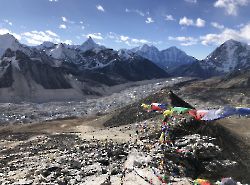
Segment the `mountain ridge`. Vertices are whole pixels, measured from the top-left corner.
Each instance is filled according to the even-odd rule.
[[[65,99],[81,99],[88,95],[93,95],[98,96],[103,94],[102,89],[105,86],[111,86],[132,81],[148,80],[153,79],[170,77],[166,72],[150,61],[134,53],[125,58],[120,56],[119,52],[94,43],[92,39],[87,40],[87,43],[79,46],[73,46],[62,44],[44,43],[38,47],[28,47],[21,44],[11,36],[7,35],[11,42],[3,49],[7,48],[2,55],[0,62],[0,101],[33,101],[62,100],[65,96]],[[83,49],[82,46],[87,46],[87,50]],[[0,45],[4,45],[5,42],[0,42]],[[1,40],[6,41],[6,39]]]
[[[12,86],[22,79],[20,84],[24,84],[25,90],[18,86],[17,90],[21,92],[23,91],[29,94],[35,95],[31,93],[37,85],[43,89],[56,89],[73,90],[78,97],[83,97],[84,94],[92,95],[101,95],[100,91],[92,87],[111,86],[128,82],[170,77],[171,76],[186,76],[206,78],[214,76],[221,75],[241,69],[246,69],[250,68],[250,46],[241,42],[230,40],[217,47],[205,60],[198,60],[193,57],[189,56],[183,51],[174,46],[161,51],[154,46],[144,45],[140,47],[129,49],[114,50],[95,43],[92,38],[88,38],[82,45],[55,44],[51,42],[45,42],[38,46],[34,46],[30,47],[19,43],[13,35],[7,34],[5,35],[0,35],[0,48],[2,52],[0,63],[0,94],[9,95],[5,93],[2,93],[3,89],[10,88],[9,91],[14,91],[12,96],[19,95]],[[151,57],[157,60],[162,60],[161,63],[156,61],[148,60]],[[169,61],[172,66],[164,66],[164,61],[166,65]],[[148,53],[147,57],[141,56]]]
[[[146,44],[142,45],[144,46],[134,48],[130,50],[152,61],[156,64],[162,68],[167,70],[167,69],[183,65],[184,64],[190,64],[196,60],[194,57],[188,55],[183,51],[179,49],[175,46],[170,47],[166,49],[160,50],[154,46],[152,45],[150,46]]]

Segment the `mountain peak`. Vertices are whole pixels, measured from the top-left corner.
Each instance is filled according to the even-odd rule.
[[[156,46],[145,44],[143,44],[143,45],[137,48],[135,48],[135,50],[139,50],[143,52],[153,52],[151,51],[155,52],[159,52],[158,48],[154,47]]]
[[[172,46],[167,49],[172,49],[175,50],[173,49],[177,50],[181,50],[175,46]]]
[[[164,50],[160,51],[159,52],[158,48],[152,45],[150,46],[146,44],[142,45],[144,46],[134,48],[130,51],[132,51],[141,56],[150,60],[162,68],[166,69],[171,67],[175,67],[184,64],[189,64],[191,63],[196,60],[192,57],[187,55],[185,52],[174,46]]]
[[[222,74],[234,71],[235,70],[242,68],[246,68],[249,66],[247,58],[248,57],[250,53],[249,46],[245,43],[240,42],[232,39],[228,40],[218,47],[210,54],[208,56],[205,60],[204,64],[206,68],[216,69],[215,70],[218,74]]]
[[[239,45],[240,44],[244,44],[244,43],[237,41],[233,39],[231,39],[226,41],[221,45],[232,46]]]
[[[7,38],[8,38],[16,40],[16,39],[12,34],[8,33],[0,35],[0,38],[4,38],[2,37]]]
[[[80,50],[85,51],[93,49],[99,46],[100,45],[96,44],[92,38],[93,37],[88,36],[90,37],[79,47]]]
[[[2,56],[6,49],[10,48],[12,50],[16,51],[16,50],[21,48],[21,45],[16,38],[12,35],[8,33],[7,34],[1,35],[0,36],[0,56]]]
[[[12,35],[8,33],[6,34],[0,35],[0,46],[7,45],[9,46],[13,44],[14,43],[19,43],[16,38]]]
[[[230,39],[224,42],[225,43],[236,43],[239,42],[233,39]]]
[[[161,51],[164,53],[170,53],[168,52],[172,53],[176,53],[184,55],[186,55],[186,53],[182,50],[176,47],[177,46],[173,46],[171,47],[170,47],[164,50]]]
[[[157,48],[153,45],[144,44],[140,47],[145,48]]]
[[[143,48],[148,48],[151,47],[147,44],[144,44],[140,47]]]
[[[165,50],[172,51],[173,51],[185,53],[184,51],[175,46],[172,46],[168,48]]]
[[[48,41],[44,41],[41,45],[47,48],[53,47],[55,44],[52,42]]]
[[[93,42],[95,43],[91,36],[90,35],[86,41]]]
[[[86,44],[90,45],[94,45],[92,46],[97,45],[94,40],[93,40],[91,36],[89,36],[87,40],[81,45],[85,45],[83,44],[87,45]]]

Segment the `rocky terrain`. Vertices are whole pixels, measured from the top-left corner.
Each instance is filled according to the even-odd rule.
[[[244,97],[237,87],[225,88],[223,89],[231,92],[226,96],[222,96],[215,98],[212,92],[221,88],[216,86],[206,89],[207,94],[201,92],[202,84],[213,83],[209,81],[196,81],[192,79],[169,86],[160,81],[159,88],[149,94],[132,101],[130,105],[117,107],[108,114],[91,117],[84,119],[57,120],[44,123],[28,124],[1,127],[1,164],[0,180],[2,184],[123,184],[162,184],[162,180],[176,184],[192,184],[194,179],[199,178],[209,179],[213,183],[224,177],[230,177],[244,184],[250,182],[249,175],[249,136],[247,130],[249,130],[249,118],[231,118],[215,122],[201,122],[193,121],[191,117],[185,116],[176,117],[171,121],[169,133],[170,140],[165,144],[159,143],[162,117],[156,113],[148,113],[138,108],[141,102],[149,103],[154,101],[161,102],[168,102],[168,90],[173,90],[184,99],[197,107],[218,107],[231,96],[232,101],[227,102],[233,105],[244,102],[249,106],[249,95],[238,100],[234,97]],[[134,87],[137,91],[144,92],[143,86]],[[224,83],[224,79],[213,79],[220,84]],[[206,102],[204,97],[210,95],[210,101]],[[244,132],[239,129],[245,127]],[[156,83],[151,87],[157,87]]]
[[[103,89],[103,94],[107,95],[103,97],[90,97],[87,99],[83,99],[80,101],[54,102],[42,103],[37,103],[25,102],[17,104],[15,103],[0,103],[0,125],[11,124],[15,124],[19,123],[24,124],[31,123],[40,122],[59,119],[78,118],[86,117],[90,116],[94,116],[98,114],[106,114],[117,109],[134,102],[151,94],[158,91],[162,88],[168,86],[170,87],[177,83],[188,81],[192,78],[170,78],[166,79],[162,79],[146,81],[128,83],[111,87],[107,89]]]
[[[56,44],[48,42],[38,46],[31,47],[21,44],[10,34],[0,35],[0,101],[5,103],[0,103],[0,184],[98,184],[102,185],[117,184],[162,184],[167,183],[176,184],[192,184],[197,177],[207,179],[214,183],[218,183],[224,177],[231,177],[241,184],[250,183],[249,174],[250,174],[249,117],[235,117],[210,122],[196,121],[189,115],[174,115],[166,124],[162,126],[162,115],[156,112],[146,112],[140,107],[141,103],[149,103],[156,102],[169,103],[169,90],[173,91],[182,98],[196,108],[203,109],[218,108],[226,106],[235,106],[250,107],[250,99],[249,46],[243,43],[232,40],[227,41],[210,54],[206,59],[199,61],[187,55],[176,47],[172,47],[162,51],[152,46],[147,45],[129,50],[113,50],[97,44],[90,38],[81,45]],[[166,140],[162,141],[162,131],[167,134]],[[187,77],[168,78],[171,76],[189,76]],[[193,77],[200,77],[209,79],[203,80]]]
[[[122,141],[114,139],[98,139],[98,132],[92,131],[93,138],[84,139],[85,134],[69,134],[23,133],[10,133],[2,134],[1,155],[1,180],[2,184],[40,184],[44,183],[55,184],[104,184],[109,181],[113,184],[120,184],[121,180],[125,184],[148,184],[149,180],[156,184],[162,184],[154,174],[162,171],[160,164],[162,159],[161,155],[163,154],[166,160],[166,165],[168,181],[174,183],[191,183],[193,178],[200,177],[206,178],[215,181],[222,177],[229,176],[244,182],[249,182],[246,178],[247,171],[239,161],[239,157],[234,147],[227,148],[214,137],[208,136],[208,131],[212,132],[213,128],[195,123],[184,125],[176,124],[172,132],[172,140],[175,145],[166,145],[164,151],[158,143],[159,133],[159,123],[150,120],[117,128],[122,133],[128,132]],[[191,131],[193,124],[198,124],[194,127],[200,131]],[[236,153],[230,157],[228,154],[232,150]],[[136,130],[139,130],[139,135],[136,135]],[[113,132],[111,127],[108,132]]]

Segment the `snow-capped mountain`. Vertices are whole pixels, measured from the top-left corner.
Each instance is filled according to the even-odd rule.
[[[4,35],[0,40],[1,48],[3,53],[0,62],[0,101],[41,101],[77,99],[81,99],[86,95],[100,95],[103,91],[103,85],[114,85],[124,83],[130,81],[134,81],[157,78],[162,78],[170,76],[166,72],[150,61],[134,53],[126,57],[117,51],[97,45],[90,37],[82,46],[74,46],[63,44],[55,44],[47,42],[35,47],[30,47],[20,44],[12,35]],[[85,46],[84,49],[80,47]]]
[[[0,61],[0,101],[8,102],[19,101],[33,101],[40,102],[46,101],[57,100],[76,99],[83,98],[83,94],[81,90],[80,86],[77,86],[77,81],[73,77],[68,74],[61,68],[51,66],[49,61],[44,61],[42,57],[38,59],[33,59],[21,51],[20,50],[14,51],[7,49],[3,55]]]
[[[193,57],[189,56],[183,51],[175,47],[171,47],[167,49],[160,51],[154,46],[150,46],[146,44],[142,45],[144,46],[134,48],[130,51],[132,51],[143,57],[144,57],[152,61],[159,66],[166,70],[177,67],[184,64],[190,64],[197,60]]]
[[[152,61],[157,64],[160,64],[161,60],[161,52],[156,47],[152,45],[150,46],[146,44],[142,45],[142,46],[131,49],[132,52],[134,52],[139,55]]]
[[[95,69],[91,68],[92,70],[109,76],[109,78],[118,80],[119,84],[127,81],[136,81],[155,78],[162,78],[169,77],[169,75],[162,69],[153,63],[149,60],[138,55],[134,53],[130,53],[128,58],[127,54],[126,56],[122,55],[119,51],[115,51],[110,49],[108,50],[102,50],[102,52],[98,52],[92,60],[92,64],[96,65],[95,66],[99,65]],[[102,65],[102,67],[98,67],[101,65]],[[102,61],[102,63],[99,62]],[[95,62],[97,61],[98,63]]]
[[[81,60],[81,56],[79,54],[79,50],[76,48],[70,47],[70,46],[66,44],[60,43],[61,44],[56,44],[55,46],[51,48],[45,49],[44,50],[46,53],[48,55],[55,59],[57,59],[65,62],[72,63],[79,63]]]
[[[116,66],[121,63],[124,64],[125,69],[123,70],[127,70],[131,67],[125,67],[131,65],[131,62],[134,62],[134,68],[136,63],[136,65],[141,66],[137,70],[140,68],[144,68],[143,62],[148,61],[146,62],[151,62],[135,53],[129,50],[125,51],[121,50],[118,51],[101,46],[95,43],[90,36],[82,45],[78,46],[72,46],[64,44],[58,44],[53,46],[49,43],[49,47],[44,46],[42,49],[44,51],[51,57],[58,60],[62,61],[65,63],[71,63],[77,66],[79,70],[84,71],[89,75],[95,73],[98,77],[97,71],[102,71],[104,67],[111,66]],[[103,78],[102,83],[108,78],[106,73],[110,73],[110,74],[114,82],[115,78],[112,76],[114,73],[118,80],[124,81],[140,79],[140,80],[144,79],[150,79],[150,75],[143,75],[146,73],[151,74],[151,78],[155,78],[158,76],[164,77],[168,76],[163,70],[156,66],[158,68],[156,71],[154,63],[152,69],[158,74],[144,71],[146,72],[140,74],[142,78],[139,78],[138,75],[139,74],[136,70],[132,72],[138,74],[129,74],[123,73],[119,74],[114,67],[111,71],[111,67],[107,70],[105,74],[106,78]],[[135,79],[131,78],[130,75],[136,77]],[[145,70],[150,71],[146,67]]]
[[[205,59],[200,62],[202,67],[203,68],[212,71],[216,74],[223,74],[231,72],[236,70],[248,68],[250,67],[250,46],[244,43],[233,40],[228,40],[221,45],[217,48]]]
[[[0,58],[4,53],[8,48],[9,48],[14,51],[15,51],[19,50],[24,52],[28,54],[32,53],[31,52],[30,49],[26,46],[19,43],[17,39],[12,35],[8,33],[7,34],[1,35],[0,36]]]
[[[0,63],[0,95],[5,100],[10,100],[14,98],[22,100],[34,99],[39,101],[57,99],[61,99],[65,96],[68,97],[64,99],[77,98],[81,98],[87,94],[102,94],[100,89],[92,88],[97,87],[109,86],[124,83],[130,81],[134,81],[157,78],[162,78],[171,76],[196,76],[205,78],[216,75],[219,75],[237,70],[250,68],[250,50],[248,45],[236,41],[230,40],[220,46],[205,59],[201,61],[187,55],[182,51],[175,47],[171,47],[165,50],[159,51],[156,47],[145,45],[130,50],[124,49],[118,51],[96,44],[91,37],[81,45],[54,44],[50,42],[46,42],[38,46],[31,47],[21,44],[10,34],[0,35],[0,53],[1,58]]]
[[[34,47],[35,48],[40,49],[38,50],[45,49],[50,49],[54,47],[56,45],[52,42],[47,41],[43,42],[43,43],[39,45]]]
[[[79,49],[83,52],[90,50],[96,49],[97,50],[105,49],[105,47],[103,46],[98,45],[100,44],[95,43],[93,39],[90,37],[83,43],[83,44],[78,47],[78,49]]]
[[[106,49],[104,46],[101,46],[95,43],[91,37],[90,37],[81,45],[73,45],[63,44],[65,43],[54,44],[50,42],[46,42],[36,47],[38,50],[46,52],[47,55],[53,58],[64,62],[71,63],[79,65],[81,65],[81,68],[88,68],[88,65],[85,58],[83,57],[84,53],[91,50],[92,51],[98,52],[103,50]]]

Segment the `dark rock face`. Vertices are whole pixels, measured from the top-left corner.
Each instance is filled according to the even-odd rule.
[[[148,60],[140,57],[136,58],[135,58],[131,61],[117,61],[105,67],[95,70],[106,74],[107,74],[114,77],[122,78],[128,81],[137,81],[156,78],[162,78],[169,77],[169,75],[164,71]]]
[[[2,59],[5,57],[11,57],[15,56],[15,52],[8,48],[5,52],[1,58]]]
[[[119,59],[117,52],[111,49],[105,49],[98,51],[90,50],[86,51],[82,53],[81,52],[82,58],[82,62],[81,66],[82,64],[86,65],[84,67],[88,69],[90,69],[102,67],[102,65],[106,65],[114,61]]]
[[[83,53],[82,55],[84,59],[83,63],[79,67],[83,69],[83,73],[86,73],[85,77],[89,78],[94,80],[108,85],[112,85],[121,83],[129,81],[135,81],[151,79],[156,78],[160,78],[169,77],[169,75],[163,70],[150,61],[144,58],[134,54],[127,58],[122,58],[124,57],[118,55],[118,52],[111,49],[104,49],[98,52],[91,50],[89,50]],[[84,70],[83,64],[86,68]]]
[[[12,68],[10,63],[6,62],[2,62],[0,65],[0,75],[2,72],[2,75],[0,77],[0,88],[4,88],[11,87],[12,83],[13,83]]]
[[[13,57],[15,54],[15,52],[14,52],[9,49],[7,49],[4,54],[1,58],[2,61],[0,61],[0,88],[4,88],[11,87],[11,86],[13,82],[12,70],[11,63],[8,61],[3,60],[4,57]]]
[[[41,61],[39,60],[32,59],[22,52],[18,50],[18,51],[14,52],[14,53],[7,50],[4,56],[4,57],[9,56],[15,56],[15,59],[20,71],[27,79],[28,81],[29,76],[37,83],[41,85],[46,89],[64,89],[71,88],[71,86],[67,81],[64,76],[65,75],[64,71],[60,68],[53,67],[46,62],[44,62],[41,57]],[[8,61],[3,59],[2,63],[1,64],[3,67],[4,71],[2,76],[0,79],[0,87],[10,87],[15,79],[13,79],[13,76],[12,71],[13,73],[12,67],[14,67],[13,61]]]
[[[64,75],[63,71],[59,68],[54,68],[50,66],[47,64],[43,64],[38,61],[25,61],[27,62],[24,67],[25,67],[27,71],[25,72],[29,71],[32,77],[37,83],[42,85],[45,89],[65,89],[72,88],[65,78]],[[22,62],[21,60],[20,63]]]
[[[185,64],[178,67],[176,67],[170,70],[169,73],[174,76],[185,76],[194,77],[207,78],[212,76],[215,75],[212,71],[207,70],[203,69],[199,62],[200,61],[197,61],[190,64]]]

